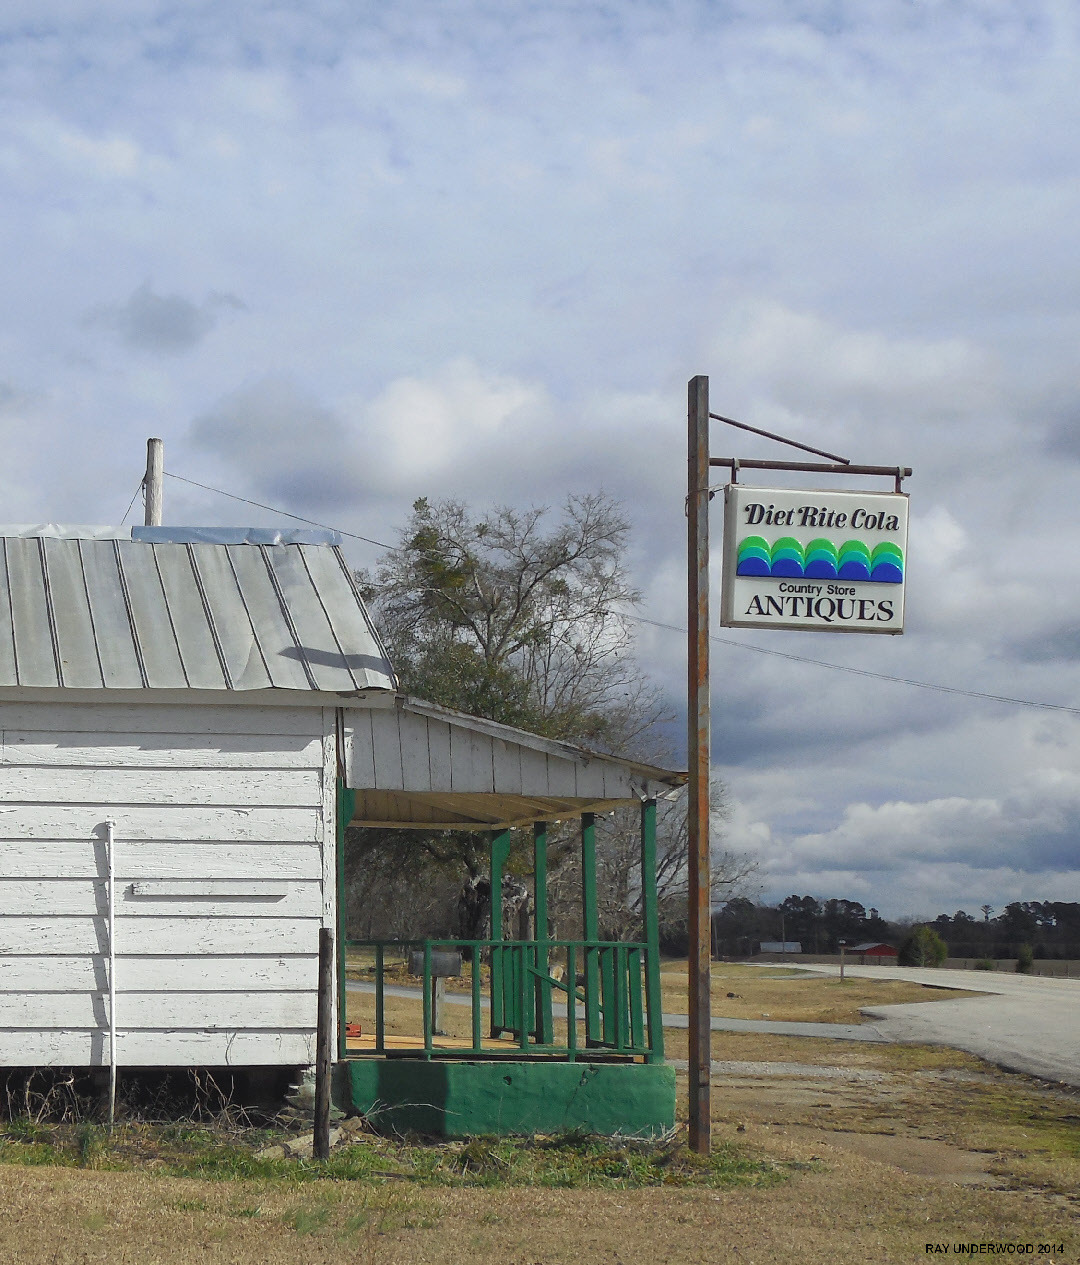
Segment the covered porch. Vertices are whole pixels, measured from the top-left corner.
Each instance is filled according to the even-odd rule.
[[[341,740],[344,757],[338,804],[339,874],[343,874],[345,828],[349,825],[405,830],[465,830],[485,832],[489,840],[491,911],[490,935],[483,939],[339,940],[338,1056],[352,1107],[378,1114],[390,1129],[455,1134],[588,1128],[598,1132],[657,1133],[673,1125],[675,1076],[665,1064],[660,994],[656,860],[656,800],[675,797],[686,775],[594,753],[402,696],[381,696],[362,708],[343,709]],[[596,816],[631,804],[636,806],[640,828],[641,935],[633,941],[602,941],[597,887]],[[578,823],[581,939],[552,937],[548,909],[549,826],[572,820]],[[529,831],[531,926],[504,927],[501,894],[514,830]]]

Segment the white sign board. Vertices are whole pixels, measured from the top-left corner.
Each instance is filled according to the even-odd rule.
[[[721,614],[722,626],[900,634],[903,628],[907,548],[908,498],[906,494],[767,489],[731,484],[726,487]]]

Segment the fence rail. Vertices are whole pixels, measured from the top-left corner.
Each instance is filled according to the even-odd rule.
[[[412,1054],[423,1058],[525,1056],[564,1058],[570,1061],[612,1055],[659,1061],[664,1058],[658,963],[645,943],[589,940],[524,941],[427,939],[423,940],[348,940],[345,949],[374,954],[374,1018],[373,1045],[364,1042],[364,1051],[381,1055]],[[412,1044],[403,1044],[400,1035],[388,1042],[386,1013],[387,971],[392,963],[408,963],[410,953],[422,954],[420,1031]],[[433,953],[461,953],[469,985],[465,1003],[470,1009],[469,1037],[446,1039],[438,1029],[440,988],[433,966]],[[485,998],[483,965],[490,967]],[[343,1029],[341,1054],[348,1053]]]

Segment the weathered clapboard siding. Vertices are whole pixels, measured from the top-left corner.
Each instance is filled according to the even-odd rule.
[[[334,715],[320,707],[131,704],[127,698],[118,703],[0,703],[0,1063],[106,1062],[109,1038],[106,821],[114,822],[118,1052],[123,1061],[154,1065],[288,1062],[309,1058],[315,1023],[318,928],[334,916]]]
[[[124,919],[118,929],[118,941],[123,937],[126,955],[185,955],[193,953],[225,955],[291,953],[316,953],[320,920],[308,918],[252,917],[249,911],[233,909],[213,920],[183,914],[167,919]],[[105,954],[109,950],[104,920],[93,916],[12,917],[0,916],[0,953],[48,955]]]
[[[317,955],[252,956],[242,956],[148,956],[120,956],[117,982],[126,990],[173,992],[221,991],[293,991],[309,989],[317,968]],[[103,992],[108,990],[108,955],[86,954],[80,956],[0,955],[0,994],[25,991],[39,993]]]
[[[260,867],[282,880],[322,880],[322,849],[317,843],[236,842],[156,840],[126,840],[117,848],[116,875],[118,885],[142,879],[239,879],[251,874],[253,848],[257,848]],[[101,879],[108,873],[104,840],[40,841],[28,849],[24,841],[0,840],[0,875],[7,879],[39,879],[59,875],[72,879]]]
[[[228,842],[322,842],[324,829],[321,807],[312,807],[174,806],[129,806],[106,802],[102,804],[0,806],[0,839],[67,840],[73,837],[104,838],[104,823],[107,818],[115,822],[115,834],[122,848],[124,840],[154,840],[166,834],[170,840],[199,842],[210,838]],[[97,774],[97,770],[86,770],[88,778]]]
[[[294,1031],[246,1029],[216,1030],[201,1028],[186,1031],[169,1028],[162,1030],[118,1030],[118,1064],[129,1067],[180,1066],[217,1066],[298,1065],[309,1064],[314,1061],[315,1032],[306,1028]],[[108,1061],[108,1029],[78,1030],[0,1029],[0,1066],[100,1066]],[[162,1051],[167,1050],[170,1058],[163,1060]]]
[[[132,991],[126,988],[117,995],[118,1031],[151,1028],[277,1029],[315,1027],[317,996],[313,991],[197,992]],[[14,993],[4,995],[4,1022],[6,1028],[96,1028],[109,1026],[109,993],[74,992],[70,993]]]
[[[256,769],[233,770],[234,777],[224,776],[222,769],[158,768],[153,770],[51,766],[43,767],[7,766],[0,777],[0,804],[69,804],[90,801],[97,806],[151,804],[157,806],[168,804],[200,806],[221,805],[226,792],[229,807],[268,806],[290,807],[319,806],[321,798],[321,769],[264,770]]]
[[[214,896],[214,888],[223,886],[228,880],[183,880],[185,891],[181,894],[142,893],[132,890],[132,884],[116,885],[116,912],[124,923],[144,918],[200,917],[207,918],[240,914],[250,917],[320,918],[322,911],[322,882],[286,881],[282,891],[233,894],[238,884],[229,883],[230,894]],[[46,916],[108,915],[107,880],[55,878],[38,880],[0,880],[0,907],[10,916],[25,917]],[[122,943],[118,927],[118,944]]]

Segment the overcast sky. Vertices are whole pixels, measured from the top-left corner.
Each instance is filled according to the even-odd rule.
[[[902,638],[721,630],[714,648],[714,759],[729,788],[728,845],[757,856],[763,898],[844,896],[901,916],[1080,896],[1080,248],[1080,10],[1069,0],[697,0],[545,3],[198,0],[7,0],[0,10],[0,413],[5,521],[119,522],[138,486],[148,434],[165,437],[167,470],[381,540],[393,540],[416,496],[558,504],[568,491],[603,488],[623,500],[634,525],[634,569],[651,619],[685,622],[685,381],[708,373],[714,410],[866,462],[913,466],[907,630]],[[167,480],[166,522],[231,524],[274,521],[272,516]],[[679,634],[644,626],[639,653],[680,707],[686,646]],[[762,650],[1056,706],[1053,710],[918,689],[785,659]],[[772,444],[717,427],[715,454],[785,456]],[[367,566],[378,551],[351,541],[349,558]]]

